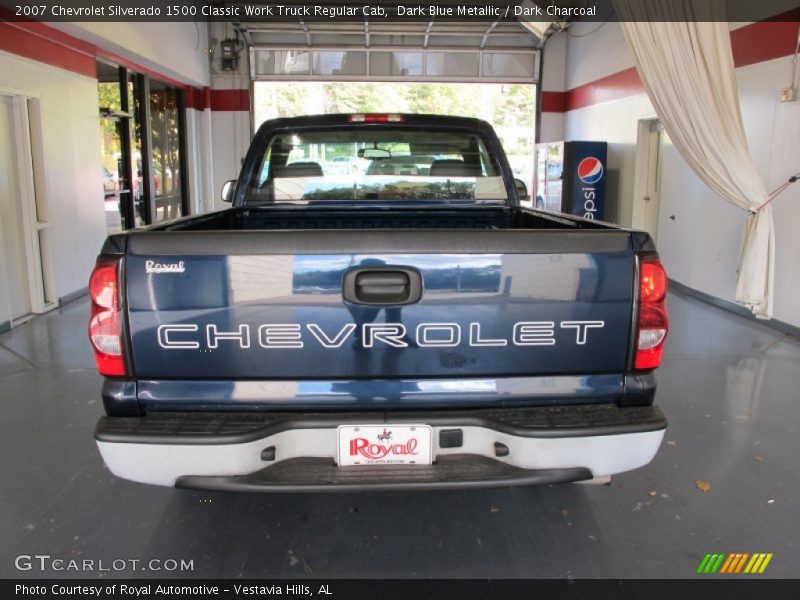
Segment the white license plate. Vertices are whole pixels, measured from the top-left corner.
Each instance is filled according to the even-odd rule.
[[[426,465],[432,463],[431,439],[433,434],[429,425],[404,424],[402,425],[342,425],[338,427],[338,454],[337,461],[339,466],[393,464],[405,464]]]

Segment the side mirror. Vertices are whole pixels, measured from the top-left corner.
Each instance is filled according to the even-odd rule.
[[[530,197],[525,182],[519,179],[515,179],[515,185],[517,194],[520,201],[526,201],[530,199]]]
[[[221,201],[230,203],[233,201],[236,189],[236,180],[228,180],[223,184],[221,192]]]

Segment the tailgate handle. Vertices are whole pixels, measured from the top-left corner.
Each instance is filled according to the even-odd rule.
[[[345,301],[356,304],[387,306],[405,305],[415,303],[421,299],[422,291],[422,276],[416,269],[407,267],[391,267],[378,269],[372,268],[358,268],[352,269],[345,273],[343,283],[343,296]]]

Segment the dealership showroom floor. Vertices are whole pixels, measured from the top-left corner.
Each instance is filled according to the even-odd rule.
[[[659,371],[657,402],[668,414],[669,424],[662,448],[650,466],[615,477],[610,486],[566,484],[541,487],[462,491],[266,495],[198,492],[146,486],[117,479],[102,464],[91,435],[100,413],[99,382],[85,333],[88,302],[82,298],[0,336],[0,384],[3,412],[0,427],[4,451],[1,472],[3,510],[0,514],[0,576],[26,576],[14,568],[14,557],[23,554],[94,560],[170,558],[193,560],[195,574],[211,577],[577,577],[691,577],[705,553],[726,550],[775,553],[766,575],[783,578],[795,574],[800,557],[800,546],[792,534],[800,520],[800,476],[796,467],[798,449],[800,341],[692,298],[672,293],[668,300],[672,326],[664,364]],[[709,491],[699,489],[696,481],[708,481]]]

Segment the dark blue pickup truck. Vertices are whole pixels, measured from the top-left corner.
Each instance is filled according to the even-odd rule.
[[[108,237],[90,281],[92,311],[89,332],[100,373],[105,376],[102,395],[106,412],[94,434],[105,463],[117,476],[145,483],[202,489],[280,491],[503,486],[574,481],[606,482],[611,475],[648,464],[661,443],[667,420],[653,402],[668,320],[665,308],[666,277],[649,235],[593,221],[523,208],[524,184],[515,180],[497,137],[488,123],[473,119],[427,115],[356,114],[277,119],[264,123],[255,137],[237,181],[227,183],[222,193],[232,207]]]

